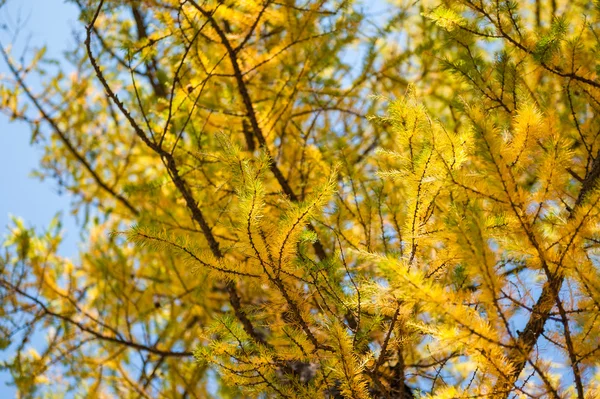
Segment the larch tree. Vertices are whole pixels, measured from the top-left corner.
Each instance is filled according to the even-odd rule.
[[[334,0],[71,0],[81,13],[76,46],[60,60],[48,60],[43,47],[15,54],[2,42],[2,55],[10,73],[2,78],[1,111],[31,126],[31,142],[45,151],[37,173],[70,194],[84,237],[78,258],[68,259],[56,253],[62,239],[59,219],[41,233],[16,218],[7,235],[0,264],[0,345],[9,354],[2,367],[10,372],[20,397],[243,398],[597,398],[600,394],[600,316],[599,223],[600,125],[595,114],[600,108],[600,7],[594,2],[558,0],[515,1],[394,1],[389,3]],[[42,81],[42,90],[34,91],[31,80]]]

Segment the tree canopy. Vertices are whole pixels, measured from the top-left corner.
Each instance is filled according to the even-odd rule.
[[[72,198],[72,211],[79,219],[83,238],[79,256],[67,259],[57,253],[62,239],[60,219],[40,232],[15,218],[0,258],[0,347],[11,354],[1,367],[9,371],[20,397],[227,398],[596,398],[600,393],[600,278],[599,249],[600,103],[600,8],[596,2],[559,0],[511,1],[465,0],[378,1],[326,0],[70,0],[81,12],[76,46],[58,60],[49,59],[43,47],[14,55],[6,42],[0,49],[11,74],[1,77],[1,111],[31,127],[31,142],[44,150],[36,175],[51,179]],[[33,90],[31,80],[41,81],[42,90]]]

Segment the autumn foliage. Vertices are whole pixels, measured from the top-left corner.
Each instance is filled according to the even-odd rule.
[[[2,366],[10,372],[21,397],[244,398],[597,398],[600,393],[600,284],[599,249],[600,105],[600,9],[594,2],[557,0],[513,1],[355,1],[74,0],[82,15],[77,47],[53,64],[40,49],[17,58],[3,42],[2,55],[12,74],[2,78],[2,111],[31,126],[33,144],[44,149],[38,176],[52,179],[73,197],[72,211],[80,218],[84,240],[78,257],[68,260],[57,253],[61,240],[60,221],[40,232],[15,219],[0,264],[0,344],[10,355]],[[41,78],[43,90],[34,92],[28,81]],[[42,333],[43,345],[30,340]]]

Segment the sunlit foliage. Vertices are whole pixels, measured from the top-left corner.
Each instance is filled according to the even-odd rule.
[[[600,273],[598,268],[600,144],[598,61],[600,10],[592,1],[399,1],[385,2],[322,1],[75,0],[81,12],[77,46],[57,63],[47,58],[44,48],[17,56],[3,42],[2,53],[12,75],[2,77],[2,112],[31,125],[32,143],[45,151],[37,175],[52,179],[73,197],[72,211],[80,219],[83,240],[78,258],[66,259],[57,253],[62,238],[59,219],[41,233],[16,218],[5,241],[0,278],[2,305],[0,346],[13,356],[4,365],[22,397],[179,397],[388,398],[596,398],[600,393]],[[44,90],[34,92],[29,81],[39,79]]]

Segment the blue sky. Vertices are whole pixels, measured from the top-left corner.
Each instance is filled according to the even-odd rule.
[[[31,172],[37,166],[42,150],[29,146],[30,131],[24,123],[12,122],[4,115],[0,113],[0,194],[0,226],[5,233],[10,214],[21,217],[29,224],[41,227],[47,225],[58,210],[64,210],[68,238],[67,242],[71,247],[67,252],[72,253],[75,248],[74,243],[76,235],[72,218],[68,218],[68,197],[58,195],[55,182],[48,180],[43,182],[30,176]],[[15,26],[19,14],[23,22],[23,29],[15,43],[13,52],[19,54],[25,41],[29,41],[29,46],[36,47],[48,44],[48,56],[59,57],[62,51],[75,42],[70,32],[77,24],[77,9],[71,4],[67,4],[62,0],[8,0],[8,4],[0,9],[0,25],[7,25],[11,28]],[[0,36],[3,46],[12,44],[12,35],[2,29]],[[0,64],[0,74],[5,76],[10,74],[3,60]],[[30,82],[33,89],[39,89],[39,85]]]
[[[10,122],[7,116],[0,114],[0,237],[6,234],[11,215],[22,218],[28,226],[33,226],[40,230],[48,225],[57,212],[61,211],[65,240],[60,250],[61,255],[72,256],[77,254],[78,233],[74,218],[69,213],[69,198],[66,194],[58,195],[56,182],[51,180],[42,181],[31,176],[31,172],[37,168],[43,150],[30,146],[30,132],[26,123]],[[13,54],[19,55],[26,42],[32,49],[47,45],[47,56],[60,60],[62,51],[72,47],[76,44],[72,34],[73,29],[81,30],[81,25],[77,20],[77,7],[62,0],[7,0],[7,4],[0,9],[0,40],[4,46],[13,45]],[[16,397],[16,389],[5,384],[11,379],[8,372],[0,372],[0,399]],[[382,1],[377,0],[370,4],[372,14],[381,13]],[[10,72],[3,60],[0,60],[0,76],[9,76]],[[42,333],[38,332],[32,342],[34,346],[43,342],[44,338]],[[21,32],[14,43],[12,31],[17,25],[21,26]],[[9,358],[14,354],[9,350],[0,353],[0,361]],[[27,81],[35,91],[39,91],[40,85],[34,81]],[[10,32],[1,28],[4,24],[10,28]],[[349,57],[356,56],[350,52]]]
[[[60,251],[63,255],[72,256],[77,253],[78,234],[74,219],[69,214],[69,199],[67,195],[58,196],[56,183],[51,180],[41,181],[30,176],[31,171],[37,167],[41,150],[29,146],[30,134],[28,127],[24,124],[16,122],[10,123],[7,117],[0,113],[0,236],[5,234],[10,220],[9,215],[14,215],[23,218],[28,225],[43,229],[51,220],[58,211],[62,211],[66,239]],[[74,28],[81,29],[81,25],[77,20],[77,12],[76,7],[61,0],[8,0],[6,5],[0,8],[0,27],[6,25],[12,29],[21,17],[22,31],[16,42],[14,51],[18,54],[27,40],[31,47],[48,46],[47,56],[59,58],[62,51],[75,45],[71,32]],[[15,397],[15,390],[5,385],[9,378],[8,374],[0,372],[0,398],[8,398]],[[4,46],[12,43],[13,35],[0,28],[0,40]],[[381,6],[381,1],[373,1],[370,12],[374,13],[381,12],[376,5]],[[9,71],[4,63],[0,60],[0,75],[8,75]],[[12,355],[8,352],[0,352],[0,361]],[[35,91],[40,88],[34,82],[30,82]]]
[[[0,114],[0,229],[2,237],[7,231],[6,227],[9,223],[9,214],[23,218],[27,224],[41,229],[47,225],[58,211],[62,211],[65,234],[65,241],[60,250],[63,255],[75,255],[77,250],[76,244],[78,235],[74,219],[69,214],[69,199],[66,195],[58,196],[55,181],[47,180],[43,182],[29,175],[37,165],[42,151],[29,145],[30,135],[28,127],[24,124],[15,122],[11,123],[5,115]],[[24,43],[28,41],[30,46],[37,47],[47,44],[49,56],[58,58],[63,50],[75,44],[71,32],[78,25],[76,7],[61,0],[8,0],[6,5],[0,8],[0,27],[6,26],[12,31],[20,19],[22,30],[13,46],[16,53],[23,48]],[[10,376],[4,371],[0,376],[0,398],[15,397],[16,390],[5,385]],[[0,38],[4,47],[13,43],[13,35],[2,27]],[[5,76],[10,72],[2,60],[0,64],[0,75]],[[0,360],[12,355],[10,352],[0,353]],[[39,89],[39,85],[31,81],[33,89]]]

